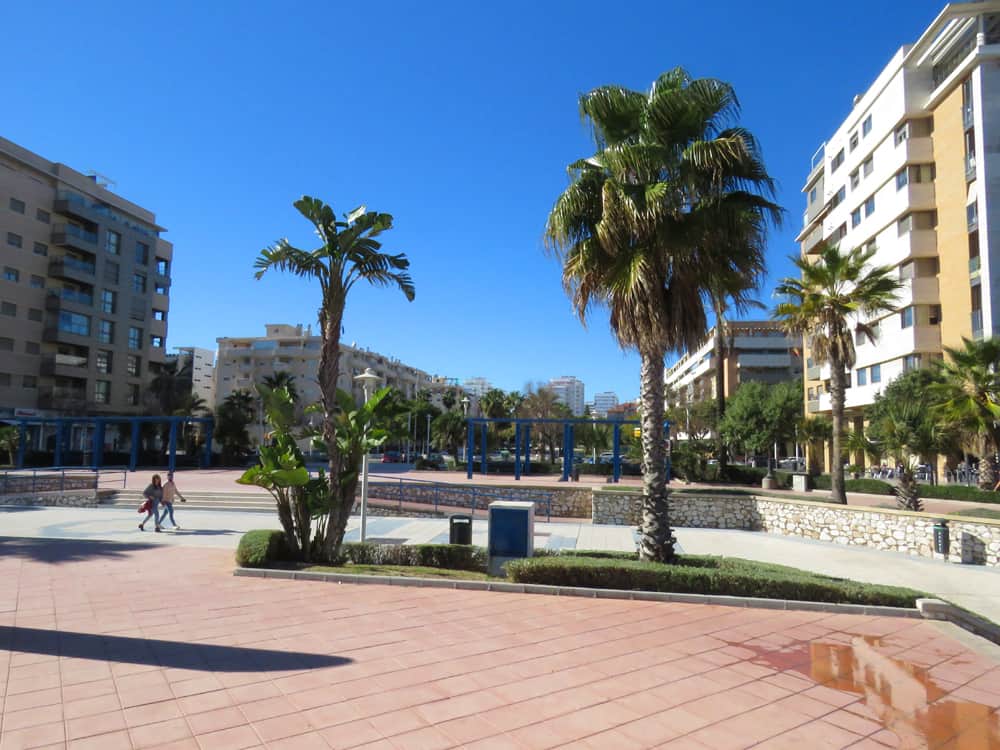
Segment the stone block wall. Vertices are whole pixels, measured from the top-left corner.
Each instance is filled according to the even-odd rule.
[[[0,495],[0,505],[27,506],[78,507],[97,507],[99,503],[96,491],[83,491],[59,492],[40,492],[20,494],[10,494]]]
[[[1000,566],[1000,523],[962,517],[938,516],[901,511],[864,508],[759,496],[672,494],[670,500],[670,519],[674,526],[755,530],[838,543],[906,553],[918,556],[941,559],[933,550],[933,525],[943,518],[948,521],[951,542],[948,559],[953,562]],[[639,525],[641,516],[641,494],[595,490],[593,494],[593,524]]]
[[[536,518],[543,520],[549,516],[567,518],[590,518],[592,511],[592,493],[589,487],[542,488],[529,486],[434,484],[388,482],[374,481],[369,484],[369,498],[389,502],[419,503],[434,506],[486,509],[490,503],[497,500],[534,502],[536,506]],[[356,493],[360,496],[360,482]]]
[[[23,495],[48,492],[59,492],[97,489],[98,484],[98,475],[86,473],[80,474],[64,474],[53,472],[35,474],[0,472],[0,496],[7,495]]]

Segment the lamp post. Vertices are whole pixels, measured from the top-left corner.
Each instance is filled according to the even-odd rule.
[[[366,540],[367,504],[368,496],[369,452],[365,444],[362,460],[362,486],[361,517],[360,540],[363,544]],[[366,405],[370,396],[370,387],[381,379],[370,368],[366,368],[364,372],[354,377],[355,381],[361,383],[363,390]],[[364,432],[366,437],[369,425],[365,424]]]
[[[431,415],[428,413],[426,416],[426,428],[425,455],[429,456],[430,452],[430,437]]]
[[[470,404],[470,400],[467,395],[461,399],[461,403],[463,411],[463,417],[467,419]],[[463,450],[463,459],[468,459],[467,455],[468,433],[466,436],[466,446]],[[467,430],[468,432],[468,425]]]

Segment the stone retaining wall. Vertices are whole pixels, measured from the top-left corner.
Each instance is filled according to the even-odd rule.
[[[1000,523],[965,517],[941,516],[884,509],[876,509],[758,496],[734,496],[679,494],[670,496],[670,520],[674,526],[753,530],[911,554],[929,558],[944,559],[933,551],[933,525],[942,518],[948,521],[950,532],[949,561],[1000,567]],[[593,524],[638,525],[641,517],[641,494],[594,490],[593,495]]]
[[[51,492],[59,492],[97,489],[98,484],[98,474],[73,474],[43,473],[34,475],[4,472],[0,476],[0,496],[7,495],[21,495]]]
[[[27,506],[80,507],[97,507],[99,503],[96,491],[74,491],[72,492],[41,492],[21,494],[12,494],[0,495],[0,505]]]
[[[390,502],[420,503],[435,506],[486,509],[491,502],[501,500],[534,502],[536,506],[536,517],[542,519],[550,516],[565,518],[590,518],[592,511],[592,495],[590,487],[573,487],[545,488],[525,486],[491,485],[425,484],[419,483],[372,481],[369,486],[369,498]],[[360,482],[356,493],[360,496]]]

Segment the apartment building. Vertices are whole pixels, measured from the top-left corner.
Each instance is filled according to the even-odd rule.
[[[109,191],[110,184],[98,176],[87,176],[61,163],[51,161],[0,137],[0,397],[0,415],[133,414],[141,411],[144,386],[166,358],[172,244],[160,238],[163,230],[153,213]]]
[[[209,409],[213,408],[215,403],[215,351],[196,347],[176,347],[176,354],[168,355],[168,361],[173,360],[177,362],[178,372],[185,373],[190,377],[192,394],[201,399]]]
[[[803,376],[801,337],[789,337],[777,322],[767,320],[729,322],[723,365],[723,392],[727,398],[735,391],[739,384],[750,381],[773,383],[792,381]],[[688,404],[716,397],[716,384],[715,329],[713,328],[698,348],[686,354],[665,371],[664,384],[673,401]]]
[[[568,407],[574,417],[580,417],[584,414],[585,394],[585,386],[583,382],[574,376],[563,376],[549,380],[548,387],[555,393],[557,400]]]
[[[594,395],[591,411],[592,414],[603,419],[607,416],[609,410],[619,404],[618,396],[613,392],[601,392]]]
[[[478,399],[494,388],[493,384],[486,378],[482,377],[473,377],[465,380],[462,384],[462,389],[468,394]]]
[[[1000,1],[948,4],[917,41],[898,50],[867,91],[855,98],[850,114],[813,156],[805,184],[806,206],[799,242],[805,259],[816,253],[821,239],[847,249],[860,246],[876,247],[873,263],[894,267],[903,283],[896,311],[871,321],[879,333],[876,343],[857,338],[857,364],[850,374],[845,406],[856,428],[863,424],[863,410],[892,378],[941,356],[943,346],[960,346],[962,338],[990,337],[1000,332],[1000,299],[994,300],[994,289],[1000,295],[1000,241],[992,241],[1000,229],[1000,194],[996,186],[1000,170],[995,141],[1000,127]],[[829,367],[814,364],[806,347],[805,411],[812,415],[830,414]]]

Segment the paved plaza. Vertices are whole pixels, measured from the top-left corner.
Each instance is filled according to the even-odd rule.
[[[949,626],[907,619],[482,592],[234,578],[230,550],[209,547],[29,539],[0,541],[0,748],[219,750],[223,748],[413,750],[437,748],[815,748],[999,748],[1000,664],[985,646]]]

